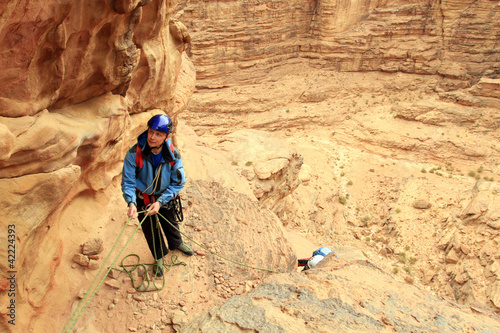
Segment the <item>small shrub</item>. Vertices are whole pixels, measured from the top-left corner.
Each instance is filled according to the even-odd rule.
[[[394,267],[392,271],[394,275],[395,274],[398,274],[399,273],[399,269],[396,267]]]
[[[232,161],[231,164],[234,165],[238,165],[238,162],[236,161]]]
[[[406,264],[407,260],[406,255],[406,253],[400,253],[398,257],[398,262],[405,264]]]
[[[468,175],[471,177],[475,177],[476,176],[476,172],[474,171],[469,171]]]
[[[410,257],[409,261],[412,265],[416,263],[418,259],[415,257]]]
[[[427,173],[426,169],[424,168],[422,168],[421,171],[423,173]]]
[[[363,223],[365,223],[371,220],[372,219],[368,216],[365,216],[363,217],[359,220]]]
[[[371,240],[371,238],[370,237],[366,237],[365,240],[366,242],[370,242]]]
[[[247,166],[251,166],[253,163],[251,161],[247,161],[245,165]]]
[[[480,166],[477,170],[478,173],[482,173],[484,170],[483,166]]]
[[[398,208],[394,211],[398,214],[402,211],[400,210],[402,209]]]
[[[341,176],[345,176],[345,172],[343,170],[340,175]]]
[[[340,204],[344,205],[348,202],[347,201],[346,197],[342,196],[339,196],[339,203],[342,203]]]
[[[353,185],[353,183],[350,179],[349,182],[346,184],[350,186],[351,185]]]

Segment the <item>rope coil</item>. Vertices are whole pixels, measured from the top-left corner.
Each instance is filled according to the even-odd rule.
[[[162,277],[162,284],[159,289],[154,278],[154,271],[152,272],[153,280],[149,278],[150,271],[156,266],[158,266],[156,262],[152,264],[148,264],[140,263],[140,257],[135,254],[129,254],[123,258],[120,266],[124,269],[117,269],[113,267],[135,234],[142,225],[148,216],[147,213],[137,226],[104,274],[99,282],[89,295],[89,292],[97,280],[115,248],[124,231],[132,218],[130,216],[118,236],[95,277],[86,292],[84,298],[77,308],[73,312],[63,328],[62,333],[67,333],[71,332],[85,309],[107,276],[111,269],[121,271],[127,273],[131,278],[134,289],[140,292],[150,291],[149,288],[152,280],[156,290],[161,290],[165,285],[165,273]],[[212,251],[188,236],[177,228],[167,219],[157,212],[156,221],[158,224],[158,215],[168,222],[171,226],[192,242],[210,253],[225,260],[241,266],[258,270],[274,273],[283,273],[278,271],[253,266],[241,263],[221,255]],[[136,287],[132,272],[140,266],[144,267],[144,275],[145,277],[139,286]],[[167,265],[163,264],[163,268],[169,269],[173,266],[182,265],[186,266],[186,262],[178,261],[178,256],[174,255],[171,258],[171,264]],[[137,264],[124,264],[125,260],[129,257],[137,257]],[[145,280],[146,282],[146,287],[141,289]],[[139,213],[147,212],[146,210]]]

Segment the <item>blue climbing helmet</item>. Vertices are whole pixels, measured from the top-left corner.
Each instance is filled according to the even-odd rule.
[[[330,249],[326,247],[321,247],[313,253],[313,256],[320,255],[324,257],[330,253],[333,253],[336,258],[338,256]]]
[[[173,124],[171,120],[167,115],[160,114],[152,117],[147,123],[148,127],[154,130],[166,133],[168,134],[172,132],[173,128]]]

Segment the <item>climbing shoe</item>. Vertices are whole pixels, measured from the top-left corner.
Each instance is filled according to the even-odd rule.
[[[161,266],[155,265],[153,270],[154,272],[154,274],[156,278],[164,276],[163,275],[163,268]]]
[[[194,253],[193,249],[189,246],[183,242],[176,248],[181,251],[185,254],[189,256],[193,255]]]

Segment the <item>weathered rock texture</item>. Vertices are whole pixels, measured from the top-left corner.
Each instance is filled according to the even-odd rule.
[[[0,62],[4,70],[0,76],[3,83],[0,89],[1,116],[11,117],[32,116],[44,109],[55,109],[79,103],[108,92],[129,97],[135,113],[152,107],[171,108],[174,101],[176,80],[181,64],[184,44],[189,38],[183,25],[177,21],[168,24],[174,2],[154,1],[129,1],[121,0],[106,2],[89,0],[75,4],[71,2],[47,2],[27,1],[4,3],[2,7],[2,24],[0,28],[2,33]]]
[[[243,4],[231,1],[185,1],[181,3],[179,16],[192,33],[193,46],[190,50],[198,72],[198,87],[214,87],[234,84],[236,82],[249,82],[256,77],[263,76],[270,69],[281,65],[285,62],[305,58],[313,65],[344,71],[376,71],[438,74],[448,79],[442,88],[449,89],[466,86],[484,74],[486,70],[492,70],[497,76],[500,60],[496,44],[500,27],[500,8],[496,2],[487,0],[473,1],[345,1],[331,0],[309,1],[277,1],[247,1]],[[242,75],[241,71],[250,68],[247,75]]]
[[[5,1],[0,3],[0,68],[0,152],[0,186],[2,190],[2,238],[6,238],[7,224],[16,224],[16,261],[12,270],[17,271],[17,329],[27,332],[31,317],[42,312],[49,292],[56,282],[56,270],[71,244],[64,243],[60,231],[68,221],[61,220],[61,212],[78,198],[104,191],[119,174],[124,153],[137,133],[143,130],[146,119],[154,113],[165,112],[174,117],[183,110],[193,90],[195,78],[194,68],[184,52],[189,35],[181,22],[170,19],[175,2],[158,0],[128,1],[26,1],[13,2]],[[2,315],[9,300],[6,296],[7,253],[3,248],[0,254],[0,279]],[[131,120],[130,114],[142,113]]]
[[[248,130],[246,131],[237,131],[229,135],[217,142],[218,148],[230,154],[233,165],[238,166],[238,172],[247,180],[253,184],[253,193],[259,200],[261,204],[272,209],[276,214],[282,211],[282,201],[296,189],[300,182],[298,174],[302,164],[302,159],[299,153],[294,149],[286,145],[276,147],[273,136],[266,132],[254,130]]]
[[[234,296],[222,305],[204,313],[183,327],[183,332],[245,332],[249,330],[272,332],[392,332],[443,332],[472,331],[489,332],[498,329],[499,322],[495,315],[486,309],[472,306],[462,307],[429,296],[426,291],[394,280],[391,276],[380,271],[368,261],[329,258],[323,260],[315,269],[302,273],[296,273],[284,276],[275,275],[265,280],[262,284],[246,295]],[[477,322],[479,318],[484,318],[484,322]],[[490,315],[492,319],[483,315]]]

